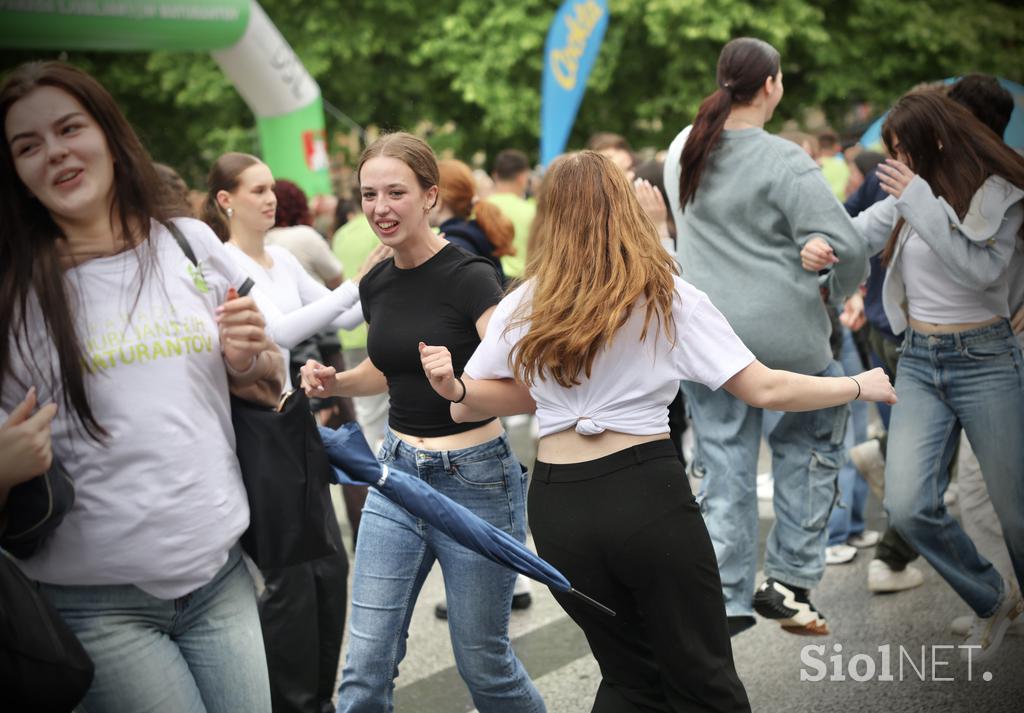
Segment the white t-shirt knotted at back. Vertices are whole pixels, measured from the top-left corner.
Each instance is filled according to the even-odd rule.
[[[536,403],[540,437],[572,428],[582,435],[596,435],[607,430],[636,435],[652,435],[669,432],[667,407],[675,397],[681,380],[695,381],[715,390],[755,360],[753,356],[705,294],[676,276],[672,315],[675,330],[673,343],[662,325],[650,324],[645,339],[641,341],[645,310],[636,304],[625,324],[617,331],[611,343],[596,354],[590,378],[580,374],[581,385],[565,389],[550,377],[538,380],[529,390]],[[513,347],[528,331],[528,324],[506,329],[524,301],[530,299],[532,284],[528,282],[505,297],[492,315],[485,337],[465,367],[465,375],[475,379],[514,379],[508,359]]]

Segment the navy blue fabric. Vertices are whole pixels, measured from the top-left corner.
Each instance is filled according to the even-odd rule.
[[[471,254],[480,256],[492,263],[498,275],[500,283],[504,284],[505,278],[502,266],[499,258],[493,255],[493,247],[477,221],[473,220],[468,221],[457,218],[453,218],[446,221],[439,226],[439,231],[444,234],[446,239]]]
[[[864,298],[865,316],[868,322],[874,326],[888,339],[896,342],[900,339],[893,334],[882,304],[882,288],[886,272],[878,254],[870,257],[870,274],[866,283],[866,293]],[[871,171],[857,191],[846,200],[844,207],[850,216],[854,217],[876,203],[885,199],[888,195],[882,189],[876,171]]]
[[[384,483],[377,485],[384,471],[382,466],[370,449],[358,424],[351,421],[334,430],[320,426],[321,436],[329,459],[335,469],[339,482],[374,486],[383,495],[406,510],[412,515],[425,521],[461,544],[497,563],[560,591],[568,592],[572,587],[567,579],[557,570],[507,533],[485,521],[466,508],[442,494],[422,480],[407,473],[389,468]]]

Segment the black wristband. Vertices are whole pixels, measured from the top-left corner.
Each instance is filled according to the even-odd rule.
[[[854,381],[857,386],[857,393],[853,400],[855,401],[860,399],[861,393],[861,386],[858,380],[850,375],[846,377]],[[463,399],[465,395],[464,393]]]
[[[457,382],[462,386],[462,394],[460,398],[456,400],[451,401],[451,403],[456,404],[461,403],[465,399],[467,392],[466,386],[461,377],[454,377]]]

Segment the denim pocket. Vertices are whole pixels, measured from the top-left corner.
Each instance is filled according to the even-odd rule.
[[[838,489],[836,484],[840,463],[839,453],[825,453],[813,451],[808,469],[807,490],[805,500],[805,507],[800,527],[812,530],[819,530],[826,525],[838,495]]]
[[[1002,358],[1013,363],[1013,357],[1016,345],[1005,341],[993,341],[974,345],[964,346],[961,350],[961,354],[972,360],[985,362],[997,360]]]
[[[849,417],[849,408],[847,404],[839,406],[821,409],[814,412],[812,428],[815,439],[820,442],[826,441],[833,446],[838,447],[844,443],[846,430]]]
[[[490,488],[503,487],[507,481],[507,467],[504,460],[496,457],[485,460],[473,462],[452,464],[452,473],[456,480],[465,485],[473,487]]]

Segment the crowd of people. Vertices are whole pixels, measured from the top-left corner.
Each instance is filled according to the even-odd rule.
[[[239,545],[250,516],[231,420],[232,396],[274,406],[288,389],[303,389],[320,424],[358,420],[382,463],[411,474],[523,543],[530,531],[539,554],[616,616],[553,590],[556,601],[583,632],[602,673],[593,711],[747,711],[751,706],[733,660],[733,638],[766,618],[797,634],[824,636],[831,626],[811,597],[827,570],[874,546],[867,587],[875,592],[913,588],[924,579],[911,561],[921,554],[972,611],[952,624],[978,661],[997,656],[1004,635],[1024,624],[1024,403],[1024,159],[1001,140],[1014,104],[994,78],[973,74],[947,86],[919,86],[896,101],[883,124],[883,146],[844,150],[835,133],[773,135],[765,130],[784,94],[782,57],[765,41],[739,37],[720,52],[714,91],[660,159],[639,163],[625,138],[604,132],[546,167],[538,183],[526,154],[510,148],[495,155],[486,188],[465,162],[438,158],[426,141],[404,131],[382,135],[365,148],[357,165],[358,195],[339,202],[328,235],[317,232],[306,194],[253,155],[230,152],[213,161],[201,207],[172,168],[154,162],[109,93],[90,75],[61,61],[22,64],[0,86],[4,140],[0,184],[0,542],[19,487],[59,464],[74,484],[75,503],[34,551],[16,561],[82,644],[95,667],[82,712],[390,712],[414,606],[435,561],[444,575],[446,617],[459,673],[480,713],[548,710],[509,641],[510,610],[530,604],[516,574],[473,552],[371,488],[343,491],[356,556],[351,571],[337,520],[327,529],[336,553],[290,566],[258,569]],[[758,453],[763,440],[771,450],[773,522],[758,583]],[[516,456],[501,419],[534,413],[538,444],[532,472]],[[883,499],[890,527],[882,534],[864,528],[868,491]],[[960,521],[946,507],[954,491],[962,504]],[[348,652],[336,681],[345,627]]]

